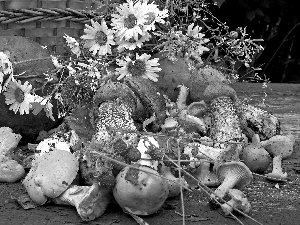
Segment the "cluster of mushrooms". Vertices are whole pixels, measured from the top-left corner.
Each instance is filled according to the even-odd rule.
[[[184,85],[178,85],[178,98],[174,103],[150,81],[139,77],[131,77],[122,82],[109,81],[98,89],[93,100],[93,108],[79,106],[73,112],[55,132],[42,134],[42,141],[37,145],[30,170],[22,182],[35,205],[41,205],[50,202],[75,206],[80,217],[86,221],[94,220],[103,214],[113,198],[127,214],[134,216],[153,214],[161,208],[167,198],[179,195],[182,189],[190,187],[180,172],[184,169],[194,176],[199,185],[217,188],[211,193],[212,202],[218,201],[225,215],[231,214],[235,209],[247,214],[252,207],[242,189],[253,181],[253,173],[264,173],[268,168],[273,156],[273,169],[271,173],[265,174],[265,178],[279,182],[287,180],[287,174],[282,171],[281,161],[292,153],[295,140],[292,135],[280,135],[280,127],[278,119],[270,113],[240,101],[232,87],[224,82],[210,82],[204,90],[195,90],[201,93],[201,99],[187,103],[190,90]],[[222,201],[226,197],[230,197],[229,202]]]

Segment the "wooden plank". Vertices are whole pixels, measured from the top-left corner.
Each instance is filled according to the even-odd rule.
[[[297,140],[300,140],[300,84],[283,84],[273,83],[267,84],[267,88],[262,88],[262,83],[237,83],[232,85],[236,91],[239,98],[248,100],[246,101],[250,104],[263,109],[273,114],[278,117],[281,123],[281,133],[284,134],[290,132],[296,136]]]

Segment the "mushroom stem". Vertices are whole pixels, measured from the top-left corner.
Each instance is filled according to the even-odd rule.
[[[174,197],[180,194],[180,186],[183,185],[184,187],[188,187],[188,185],[184,178],[179,178],[175,177],[171,171],[171,168],[167,166],[164,165],[164,163],[161,163],[160,171],[159,171],[161,175],[168,179],[167,181],[168,183],[169,193],[168,198],[173,197]]]
[[[273,179],[276,180],[286,180],[287,178],[287,173],[283,173],[281,163],[282,165],[282,154],[281,154],[274,156],[273,161],[273,165],[272,172],[265,175],[271,180]]]
[[[187,106],[186,102],[189,92],[189,88],[184,85],[179,85],[177,88],[179,89],[179,93],[176,103],[177,107],[179,111],[179,112],[187,108]]]
[[[239,180],[240,178],[234,174],[228,174],[225,178],[221,184],[214,192],[211,196],[214,197],[223,198],[225,196],[229,189],[232,189],[236,184]]]
[[[110,200],[110,189],[101,188],[96,182],[91,186],[82,186],[72,185],[64,192],[59,196],[53,199],[54,203],[62,205],[70,205],[75,206],[78,213],[82,220],[86,221],[90,221],[95,219],[102,215],[107,207]]]

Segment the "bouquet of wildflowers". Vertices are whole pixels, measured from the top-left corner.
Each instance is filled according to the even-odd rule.
[[[254,54],[263,48],[257,43],[249,38],[245,30],[241,29],[229,32],[229,28],[217,20],[218,28],[210,28],[205,22],[207,15],[201,15],[207,11],[207,5],[204,1],[196,6],[191,6],[193,10],[193,21],[183,21],[175,22],[175,13],[173,1],[166,1],[164,5],[158,5],[154,1],[142,0],[128,0],[124,3],[116,4],[109,14],[104,14],[90,20],[90,24],[85,25],[84,33],[79,40],[65,34],[64,37],[71,54],[68,58],[51,55],[52,61],[56,68],[55,73],[46,74],[47,80],[55,84],[52,92],[43,97],[36,95],[31,84],[27,82],[23,84],[13,75],[13,66],[7,54],[0,52],[0,92],[4,94],[6,102],[15,113],[28,114],[31,110],[35,115],[42,110],[46,111],[47,116],[54,120],[51,100],[55,99],[59,102],[60,116],[65,116],[78,106],[90,106],[92,98],[100,85],[110,80],[117,80],[121,82],[129,76],[140,76],[154,82],[158,81],[158,73],[161,69],[158,58],[153,57],[154,53],[163,52],[170,59],[175,61],[177,56],[192,60],[199,66],[217,62],[221,60],[226,60],[233,64],[238,61],[249,67]],[[177,13],[182,10],[178,4]]]

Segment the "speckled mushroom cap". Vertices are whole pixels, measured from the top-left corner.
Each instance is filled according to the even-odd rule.
[[[244,163],[236,161],[230,161],[232,162],[227,162],[216,165],[215,169],[216,173],[217,176],[220,182],[223,182],[226,177],[231,176],[238,178],[238,181],[235,186],[237,188],[242,188],[248,185],[252,182],[253,178],[252,172],[250,170]]]
[[[125,101],[130,105],[133,110],[137,107],[137,99],[134,93],[126,84],[118,82],[108,82],[100,87],[96,92],[94,96],[94,103],[97,108],[100,104],[107,101],[112,101],[118,98],[122,98],[124,102]]]
[[[213,82],[208,85],[204,91],[203,96],[204,99],[203,99],[206,103],[210,103],[213,99],[220,97],[230,97],[234,102],[237,98],[237,96],[235,91],[232,87],[227,84],[219,82]]]
[[[48,197],[50,198],[54,198],[58,196],[66,190],[76,177],[79,168],[79,164],[77,160],[74,155],[69,152],[62,150],[56,150],[51,152],[43,154],[42,156],[33,161],[31,169],[25,178],[22,182],[26,189],[31,199],[38,204],[42,205],[46,202]]]

